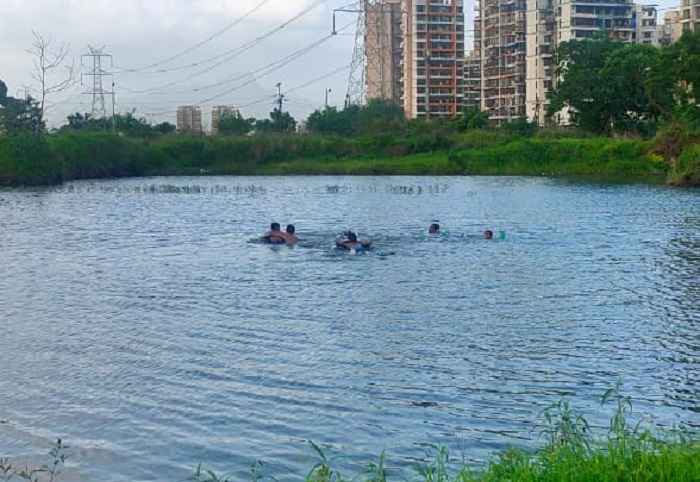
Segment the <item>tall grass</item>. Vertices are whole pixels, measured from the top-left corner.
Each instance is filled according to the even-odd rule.
[[[550,139],[535,138],[531,139],[518,139],[477,149],[461,149],[453,151],[449,158],[461,166],[465,174],[482,175],[522,175],[618,177],[634,179],[665,176],[668,168],[664,162],[648,153],[650,149],[650,143],[642,140],[626,140],[603,138],[586,139],[558,138]]]
[[[697,144],[689,144],[678,161],[671,162],[662,155],[660,145],[676,145],[670,141],[666,142],[579,136],[570,130],[543,131],[527,136],[501,130],[478,130],[460,132],[428,125],[404,131],[370,134],[354,138],[331,136],[270,135],[208,138],[173,135],[150,139],[140,139],[100,132],[66,132],[43,137],[20,135],[0,138],[0,185],[52,184],[75,179],[157,175],[191,175],[330,174],[359,175],[383,174],[396,175],[494,175],[581,176],[620,180],[663,180],[670,170],[676,184],[697,183],[700,177]]]

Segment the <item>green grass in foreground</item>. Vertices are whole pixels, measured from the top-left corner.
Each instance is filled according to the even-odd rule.
[[[388,469],[385,453],[354,476],[347,476],[339,471],[321,448],[312,442],[318,461],[307,474],[295,474],[292,478],[303,479],[307,482],[381,482],[390,481],[447,482],[700,482],[700,446],[678,430],[659,435],[640,428],[640,424],[633,425],[630,419],[632,405],[629,398],[622,395],[619,384],[602,397],[603,404],[613,402],[614,410],[607,432],[602,437],[594,435],[585,419],[575,413],[566,400],[555,404],[543,412],[545,424],[542,433],[547,445],[537,451],[509,450],[501,454],[484,469],[476,470],[451,460],[447,449],[435,447],[432,460],[414,469],[414,477],[406,477],[406,472],[399,469]],[[47,480],[52,482],[59,478],[66,459],[67,446],[59,440],[50,453],[51,463],[38,467],[13,467],[7,459],[0,459],[0,480],[37,482]],[[246,479],[239,476],[220,475],[200,465],[190,480],[194,482],[232,482]],[[288,479],[290,474],[266,474],[266,464],[260,461],[253,464],[247,480],[258,482],[266,480],[274,481],[281,477]]]

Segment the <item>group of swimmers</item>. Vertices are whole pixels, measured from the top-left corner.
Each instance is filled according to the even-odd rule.
[[[293,224],[287,225],[286,230],[283,232],[279,223],[273,222],[270,226],[270,230],[261,238],[263,242],[274,245],[285,245],[292,246],[296,244],[299,240],[295,233],[296,230]],[[351,230],[344,233],[343,238],[336,240],[336,247],[344,250],[351,251],[368,250],[371,248],[372,242],[368,240],[358,240],[357,234]],[[428,228],[428,233],[432,235],[441,235],[440,224],[434,221]],[[494,233],[491,229],[484,232],[484,238],[490,240],[494,240]]]
[[[436,221],[429,226],[428,233],[434,235],[438,235],[442,232],[440,230],[440,226]],[[494,232],[491,230],[488,230],[484,231],[484,238],[488,240],[493,240],[494,238]]]

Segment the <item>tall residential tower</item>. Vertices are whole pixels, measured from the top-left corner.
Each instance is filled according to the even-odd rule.
[[[464,74],[465,40],[463,0],[365,0],[365,25],[366,87],[368,99],[378,98],[394,101],[403,106],[407,118],[451,117],[461,112],[464,94]]]

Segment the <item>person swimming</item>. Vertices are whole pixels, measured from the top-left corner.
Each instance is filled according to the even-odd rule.
[[[279,223],[273,222],[270,226],[270,231],[263,236],[262,240],[270,244],[286,244],[285,233],[281,232],[281,227]]]
[[[494,238],[494,234],[492,230],[486,230],[484,233],[484,239],[489,240],[493,240]]]
[[[336,247],[350,251],[353,250],[366,250],[370,249],[372,242],[366,240],[358,241],[357,235],[353,231],[349,231],[345,233],[346,239],[341,241],[342,240],[336,240]]]
[[[299,240],[295,233],[295,226],[292,224],[288,224],[286,228],[286,232],[284,234],[283,232],[284,238],[285,240],[288,245],[292,245],[296,244]]]
[[[428,229],[429,234],[440,234],[440,225],[437,223],[432,223],[429,227],[429,231]]]

